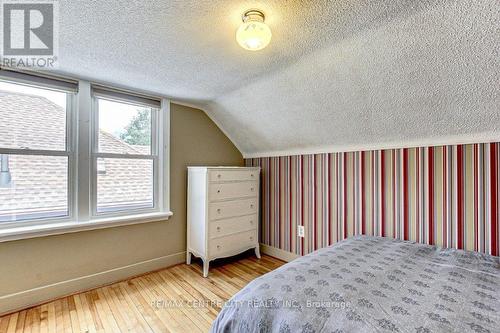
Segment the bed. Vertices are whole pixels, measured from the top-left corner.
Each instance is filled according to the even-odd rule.
[[[432,246],[380,237],[356,236],[297,259],[251,282],[227,302],[213,324],[211,332],[307,332],[418,332],[500,332],[500,274],[499,257],[452,249],[443,249]]]

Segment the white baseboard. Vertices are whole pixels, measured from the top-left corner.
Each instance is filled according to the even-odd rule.
[[[0,315],[34,306],[45,302],[78,292],[89,290],[115,282],[125,280],[125,279],[185,262],[185,252],[180,252],[174,254],[160,257],[105,271],[72,279],[19,292],[0,296]]]
[[[301,256],[298,255],[287,251],[285,251],[262,243],[260,244],[261,252],[268,255],[282,260],[288,262],[292,261]]]

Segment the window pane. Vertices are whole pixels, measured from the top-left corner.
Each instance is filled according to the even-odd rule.
[[[151,155],[151,130],[152,112],[156,110],[151,108],[102,99],[98,99],[99,129],[99,152],[123,154],[134,154]]]
[[[25,220],[30,219],[68,216],[68,157],[17,155],[0,154],[0,222]]]
[[[64,151],[66,148],[66,105],[67,93],[59,92],[0,81],[0,148],[25,149],[50,150],[57,150]]]
[[[153,160],[114,158],[97,158],[97,209],[98,213],[125,210],[148,208],[154,208],[153,193]]]

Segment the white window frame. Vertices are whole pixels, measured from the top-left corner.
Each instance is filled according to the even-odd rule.
[[[65,150],[24,149],[20,148],[4,148],[0,147],[0,154],[14,155],[35,156],[67,157],[68,161],[67,170],[67,202],[68,214],[64,216],[34,218],[30,219],[0,222],[0,231],[4,228],[11,228],[19,226],[29,226],[53,223],[56,222],[67,222],[75,219],[75,205],[74,205],[76,194],[73,180],[75,177],[76,168],[75,167],[75,143],[73,134],[75,130],[74,124],[76,93],[68,90],[61,89],[45,84],[30,82],[23,79],[11,78],[4,78],[0,77],[0,81],[7,83],[47,90],[61,92],[66,94],[66,125]]]
[[[94,208],[97,198],[95,190],[95,182],[97,174],[97,164],[93,162],[99,157],[117,157],[117,154],[99,153],[93,145],[97,143],[93,135],[99,132],[93,130],[96,123],[94,119],[95,115],[93,104],[97,102],[92,92],[93,85],[90,81],[64,78],[78,83],[78,90],[74,94],[63,89],[59,91],[67,92],[67,116],[66,151],[59,151],[33,150],[0,148],[0,154],[63,156],[68,156],[68,216],[62,217],[25,220],[0,223],[0,242],[73,232],[166,220],[173,214],[170,210],[170,99],[142,94],[138,94],[129,90],[118,90],[114,88],[108,89],[128,94],[158,99],[160,106],[157,117],[157,131],[153,132],[152,145],[154,140],[155,152],[151,158],[155,159],[153,176],[155,208],[151,209],[123,210],[111,213],[98,213]],[[45,83],[44,76],[51,80],[56,80],[61,78],[35,74],[32,81],[23,74],[22,79],[13,79],[9,76],[4,78],[5,70],[0,68],[0,79],[3,81],[47,89],[58,90]],[[124,157],[146,159],[149,155],[124,155]]]
[[[153,108],[153,106],[130,101],[92,94],[92,120],[91,129],[92,133],[91,152],[91,190],[90,194],[91,200],[91,215],[93,218],[119,216],[157,212],[161,211],[160,202],[161,204],[160,195],[163,178],[159,178],[159,162],[164,159],[164,151],[158,148],[163,146],[160,130],[163,126],[164,117],[160,117],[162,111],[161,107],[155,107],[158,112],[151,112],[151,151],[149,155],[111,153],[107,152],[99,152],[99,100],[104,100],[144,107]],[[153,164],[153,207],[139,208],[135,208],[105,212],[99,212],[97,205],[97,181],[98,177],[97,162],[98,158],[130,159],[147,160],[151,160]]]

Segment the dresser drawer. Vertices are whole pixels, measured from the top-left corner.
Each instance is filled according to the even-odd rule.
[[[214,221],[209,222],[209,238],[219,237],[240,232],[252,230],[256,230],[257,224],[257,214],[251,215],[222,220]]]
[[[258,182],[246,182],[224,183],[211,183],[209,186],[209,201],[237,198],[257,196],[258,190]]]
[[[249,215],[257,212],[258,204],[257,198],[250,199],[243,199],[231,201],[208,203],[209,219],[214,220],[227,218],[245,215]]]
[[[210,170],[208,173],[209,181],[213,182],[224,181],[238,181],[259,180],[259,169],[251,170],[246,170]]]
[[[219,255],[228,254],[235,254],[252,246],[258,244],[257,239],[257,234],[256,230],[251,230],[253,231],[249,231],[231,235],[209,240],[209,255],[212,257]]]

